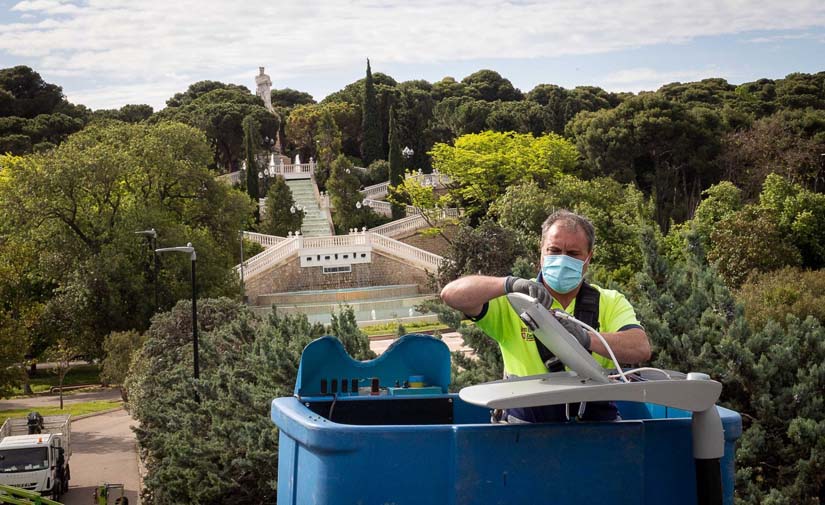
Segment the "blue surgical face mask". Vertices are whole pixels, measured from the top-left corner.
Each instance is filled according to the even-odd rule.
[[[584,261],[565,255],[549,255],[543,257],[542,274],[543,279],[551,289],[558,293],[565,294],[575,289],[582,282]]]

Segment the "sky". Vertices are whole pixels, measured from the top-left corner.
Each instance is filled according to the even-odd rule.
[[[39,73],[45,81],[61,86],[68,99],[94,109],[119,108],[126,104],[148,104],[159,110],[172,95],[203,79],[244,85],[254,91],[258,67],[264,66],[275,88],[291,88],[307,92],[318,100],[363,77],[368,57],[373,71],[387,74],[399,81],[422,79],[433,82],[450,75],[458,80],[480,69],[494,69],[525,93],[541,82],[566,87],[593,85],[612,91],[655,90],[664,84],[721,77],[736,85],[762,78],[780,79],[793,72],[815,73],[825,70],[825,0],[701,0],[679,1],[647,0],[474,0],[268,0],[223,1],[215,0],[0,0],[0,69],[25,64]]]

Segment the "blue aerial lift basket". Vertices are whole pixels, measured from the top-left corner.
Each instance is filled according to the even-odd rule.
[[[462,401],[457,394],[449,394],[450,352],[443,342],[427,335],[407,335],[397,340],[385,353],[373,361],[359,362],[349,357],[338,339],[326,336],[307,345],[302,356],[294,396],[274,399],[270,416],[279,429],[278,505],[301,504],[411,504],[562,504],[693,505],[697,504],[696,473],[692,449],[691,412],[644,403],[617,402],[623,420],[614,422],[577,422],[534,424],[490,424],[490,410]],[[741,418],[737,412],[716,406],[724,428],[724,456],[721,461],[724,504],[733,505],[734,445],[741,433]]]

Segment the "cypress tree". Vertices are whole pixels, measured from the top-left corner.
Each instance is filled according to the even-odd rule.
[[[256,205],[255,216],[256,222],[260,221],[260,217],[257,205],[259,201],[258,169],[256,159],[256,150],[261,143],[260,134],[260,124],[252,115],[248,115],[243,120],[242,124],[244,136],[244,142],[246,166],[246,188],[247,192]]]
[[[399,137],[398,126],[396,118],[395,108],[391,107],[389,117],[389,151],[388,155],[389,161],[389,183],[392,190],[403,182],[404,178],[404,171],[402,154],[400,146]],[[405,209],[401,206],[393,203],[392,208],[392,215],[393,219],[399,219],[405,217]]]
[[[369,61],[367,59],[366,80],[365,78],[363,107],[362,126],[363,134],[362,155],[363,163],[367,166],[377,159],[382,159],[382,137],[379,119],[377,98]]]

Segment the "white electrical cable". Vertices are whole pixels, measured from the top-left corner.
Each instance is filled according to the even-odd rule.
[[[627,374],[643,371],[654,371],[664,375],[669,379],[673,378],[665,371],[657,368],[649,367],[642,367],[633,369],[629,371],[623,371],[610,346],[601,334],[592,327],[561,310],[556,309],[553,312],[556,317],[570,320],[581,326],[587,330],[593,332],[600,340],[608,352],[615,366],[618,373],[607,376],[612,379],[620,378],[625,382],[630,382],[626,375]]]
[[[553,311],[555,317],[570,320],[581,326],[587,330],[593,332],[600,340],[608,352],[617,370],[618,374],[624,382],[630,382],[623,371],[610,346],[601,334],[593,328],[585,323],[577,319],[571,315],[563,311],[557,309]]]
[[[640,367],[628,371],[624,371],[625,374],[629,374],[636,373],[642,371],[651,371],[660,373],[664,375],[668,379],[672,379],[670,374],[664,370],[656,368],[650,367]],[[616,378],[620,375],[616,374],[612,374],[614,375],[609,375],[609,378]]]

